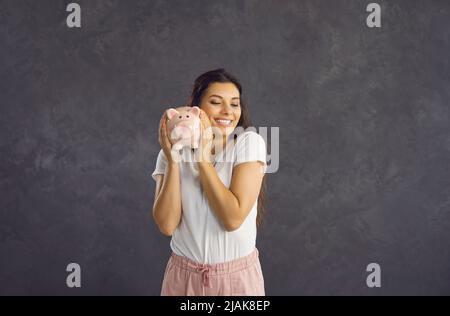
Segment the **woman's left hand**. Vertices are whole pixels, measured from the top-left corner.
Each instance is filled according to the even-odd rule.
[[[210,120],[207,114],[202,110],[200,110],[201,130],[201,137],[199,146],[200,154],[200,161],[198,162],[212,162],[212,157],[211,152],[212,146],[213,134]]]

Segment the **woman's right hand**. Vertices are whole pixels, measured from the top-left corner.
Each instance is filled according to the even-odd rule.
[[[166,111],[165,111],[160,121],[159,128],[159,142],[164,153],[169,163],[173,163],[181,161],[180,160],[179,153],[175,151],[172,151],[172,145],[169,139],[167,132],[167,126],[166,128],[167,118]]]

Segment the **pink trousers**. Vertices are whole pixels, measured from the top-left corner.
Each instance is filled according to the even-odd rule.
[[[256,249],[249,255],[238,259],[223,263],[211,264],[201,264],[184,257],[172,253],[165,270],[161,293],[162,296],[265,296],[264,281],[260,263],[258,250]]]

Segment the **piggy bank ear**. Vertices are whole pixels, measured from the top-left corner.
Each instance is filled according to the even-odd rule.
[[[169,109],[168,109],[166,113],[167,113],[167,118],[168,116],[169,120],[173,118],[172,117],[180,113],[175,109],[171,108]]]
[[[191,111],[194,115],[199,116],[200,112],[200,108],[196,106],[193,106],[191,110]]]

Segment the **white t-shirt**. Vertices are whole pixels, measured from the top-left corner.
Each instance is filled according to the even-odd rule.
[[[256,242],[256,229],[257,199],[245,220],[239,228],[231,232],[227,232],[209,204],[206,195],[203,191],[200,182],[198,164],[195,160],[191,148],[183,147],[181,156],[180,169],[182,210],[182,217],[180,223],[172,235],[170,246],[174,253],[188,258],[197,262],[212,264],[230,261],[248,255],[254,250]],[[231,182],[233,167],[241,163],[252,161],[260,161],[264,163],[263,171],[266,172],[266,145],[263,137],[253,131],[245,131],[237,136],[236,143],[233,142],[233,133],[229,136],[226,150],[221,150],[214,156],[216,173],[228,189]],[[155,169],[151,176],[156,180],[155,174],[164,174],[167,163],[165,155],[162,148],[158,155]]]

